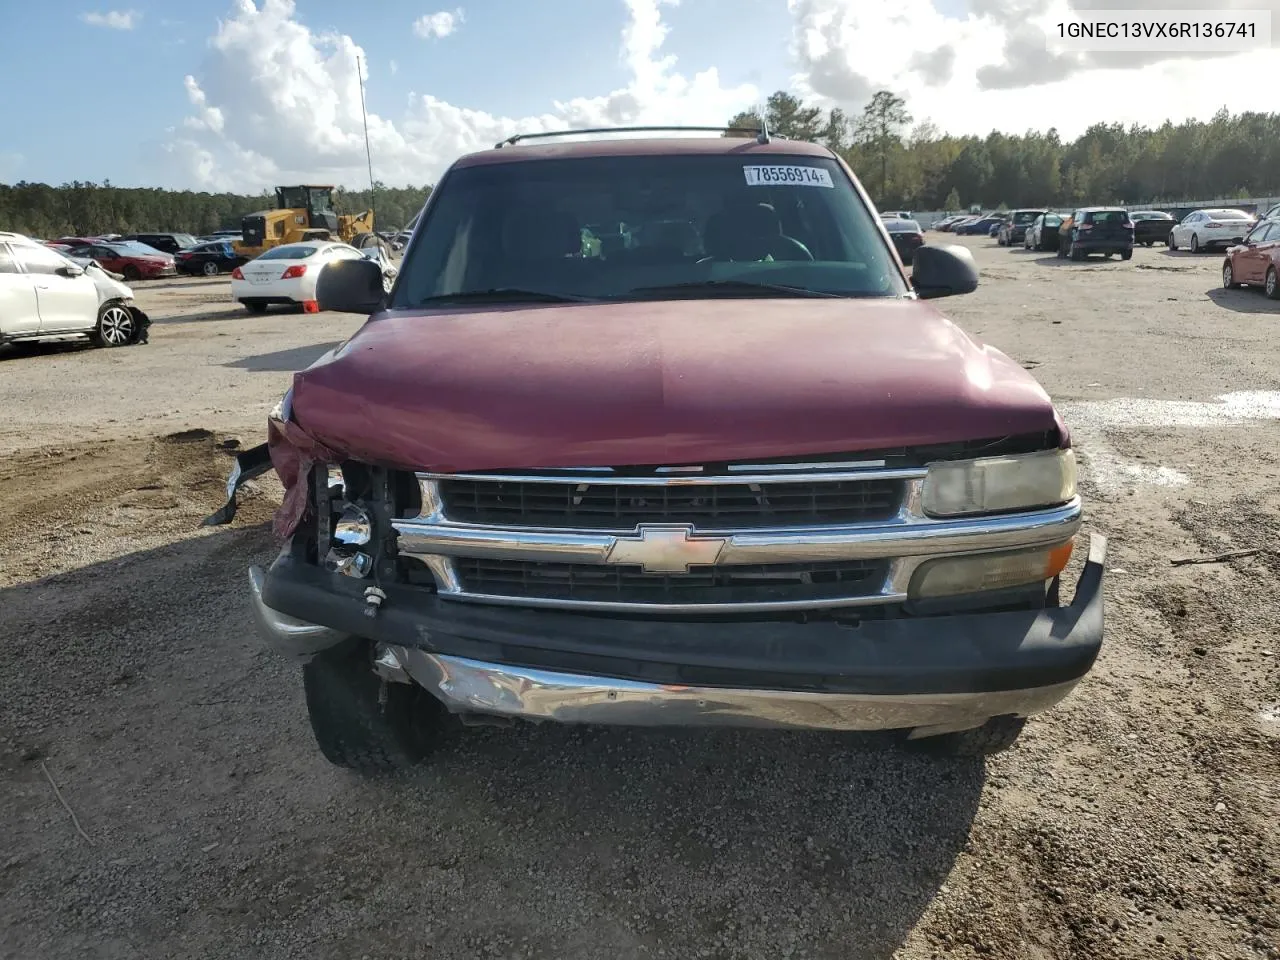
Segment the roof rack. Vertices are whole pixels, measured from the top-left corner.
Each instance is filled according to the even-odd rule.
[[[771,136],[766,121],[762,119],[760,127],[698,126],[673,126],[665,125],[578,129],[549,132],[541,132],[517,134],[495,144],[493,148],[498,149],[526,140],[570,136],[620,133],[693,132],[724,134],[729,133],[754,134],[759,143],[770,143]]]

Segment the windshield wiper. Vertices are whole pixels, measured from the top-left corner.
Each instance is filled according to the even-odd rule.
[[[703,291],[711,292],[722,291],[733,293],[820,298],[840,298],[846,296],[857,296],[857,294],[841,294],[788,285],[735,280],[705,280],[664,285],[644,286],[631,289],[624,297],[675,294]]]
[[[472,290],[423,298],[413,303],[414,308],[439,304],[462,303],[518,303],[522,302],[543,303],[596,302],[596,298],[566,294],[505,287],[480,290]]]

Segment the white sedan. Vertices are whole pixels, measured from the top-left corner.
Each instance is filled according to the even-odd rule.
[[[1173,250],[1185,248],[1194,253],[1215,248],[1224,248],[1239,244],[1252,227],[1256,219],[1252,215],[1237,209],[1215,209],[1200,209],[1189,214],[1170,231],[1167,240],[1168,249]]]
[[[62,341],[88,338],[98,346],[115,347],[145,341],[149,319],[134,306],[132,289],[115,280],[95,263],[78,264],[60,253],[20,234],[0,233],[0,344],[23,341]]]
[[[316,292],[319,275],[328,264],[336,261],[363,259],[363,253],[348,244],[330,241],[310,241],[272,248],[253,260],[235,269],[232,274],[232,297],[252,313],[263,313],[271,304],[301,305],[306,312],[318,312]]]

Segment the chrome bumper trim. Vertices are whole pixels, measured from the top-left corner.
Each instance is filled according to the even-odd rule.
[[[607,565],[619,539],[628,537],[626,533],[584,532],[537,528],[501,528],[452,522],[442,514],[433,484],[424,483],[423,516],[394,521],[400,554],[420,560],[433,574],[441,596],[477,603],[557,609],[586,609],[617,612],[701,613],[712,612],[755,612],[862,607],[904,601],[914,571],[925,560],[953,555],[1052,546],[1064,543],[1078,532],[1083,517],[1079,497],[1059,507],[1014,514],[934,520],[919,512],[919,480],[908,482],[902,509],[891,521],[820,528],[811,527],[722,532],[698,529],[693,535],[724,539],[715,565],[797,563],[890,559],[889,573],[872,594],[804,600],[685,604],[591,601],[486,594],[468,591],[454,569],[453,558],[472,557],[537,562]]]
[[[828,527],[805,527],[726,531],[698,527],[696,536],[723,537],[726,542],[717,565],[789,562],[796,563],[912,556],[935,556],[1048,545],[1065,541],[1077,531],[1083,514],[1079,496],[1059,507],[1004,515],[934,520],[915,515],[909,506],[889,521]],[[479,557],[542,562],[605,564],[618,539],[629,533],[577,532],[559,529],[494,527],[453,522],[438,515],[394,520],[400,553],[411,556]]]
[[[920,695],[865,695],[673,686],[498,665],[402,647],[390,648],[411,677],[456,713],[476,713],[554,722],[651,726],[736,726],[856,731],[926,728],[922,734],[975,728],[996,715],[1028,716],[1049,709],[1067,696],[1077,681],[1028,690]]]
[[[305,661],[319,653],[342,643],[349,638],[348,634],[286,615],[266,605],[263,596],[265,573],[261,566],[251,566],[248,572],[254,617],[261,636],[274,651],[290,659]]]

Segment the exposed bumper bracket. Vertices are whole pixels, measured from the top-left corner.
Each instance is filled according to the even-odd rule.
[[[288,658],[304,662],[319,653],[345,642],[350,635],[327,627],[307,622],[282,613],[270,607],[264,602],[263,593],[265,574],[261,567],[254,566],[249,569],[249,574],[253,611],[260,633],[269,646],[278,653]]]

